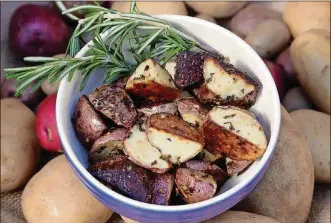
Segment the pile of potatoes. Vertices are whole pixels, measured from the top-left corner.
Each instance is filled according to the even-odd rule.
[[[139,10],[149,14],[176,14],[193,16],[219,25],[231,31],[247,42],[265,62],[275,81],[283,107],[280,134],[274,156],[262,180],[252,192],[231,210],[204,223],[262,222],[271,223],[281,222],[285,223],[326,222],[330,220],[330,215],[326,216],[309,210],[322,206],[329,211],[330,203],[324,196],[330,196],[330,42],[330,2],[257,2],[251,3],[244,1],[236,2],[157,1],[153,2],[138,2]],[[1,194],[22,190],[22,209],[27,223],[80,223],[91,222],[96,223],[115,222],[113,212],[94,198],[72,171],[59,146],[52,140],[49,149],[40,136],[43,128],[47,134],[51,128],[53,137],[57,136],[56,126],[44,127],[44,123],[36,124],[39,116],[50,116],[54,113],[56,93],[60,83],[49,84],[45,83],[32,95],[29,88],[20,98],[14,99],[13,81],[4,80],[2,75],[1,82]],[[16,35],[19,30],[7,20],[8,26],[1,24],[8,38],[2,38],[1,51],[1,68],[9,66],[24,66],[21,56],[33,49],[25,45],[21,37]],[[40,28],[50,25],[46,20],[52,17],[61,23],[63,36],[66,42],[74,24],[62,16],[55,16],[56,9],[46,18],[44,8],[32,7],[34,14],[25,20],[24,24],[37,20]],[[42,40],[43,50],[40,56],[54,56],[65,51],[64,43],[55,41],[53,33],[48,33],[49,38]],[[124,1],[103,2],[105,6],[122,11],[129,11],[129,2]],[[42,115],[37,114],[40,103],[48,104],[42,107]],[[129,223],[137,222],[122,216],[122,221]],[[318,188],[323,188],[323,196]]]

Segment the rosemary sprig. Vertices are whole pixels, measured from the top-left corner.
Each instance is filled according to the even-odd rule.
[[[31,84],[35,84],[33,89],[37,89],[44,81],[54,82],[62,79],[66,77],[69,82],[78,70],[83,77],[81,89],[84,88],[92,72],[96,68],[105,68],[104,82],[109,83],[134,71],[135,67],[146,59],[153,58],[158,60],[163,65],[181,51],[188,50],[195,46],[202,49],[207,50],[198,43],[170,25],[165,21],[150,16],[140,11],[137,7],[135,1],[131,1],[131,8],[130,13],[124,13],[105,8],[99,5],[82,5],[67,9],[61,1],[57,0],[56,3],[63,13],[72,19],[79,21],[69,42],[66,54],[70,54],[72,58],[29,57],[24,59],[27,61],[43,63],[43,64],[31,67],[5,69],[6,75],[8,79],[16,79],[17,83],[15,87],[17,96],[27,87]],[[74,58],[81,49],[82,45],[81,42],[83,33],[93,33],[93,45],[86,56],[79,58]],[[135,61],[135,64],[129,64],[123,54],[124,51],[130,51]],[[81,19],[72,14],[76,12],[84,13],[85,17]],[[124,41],[129,41],[129,49],[124,47]]]

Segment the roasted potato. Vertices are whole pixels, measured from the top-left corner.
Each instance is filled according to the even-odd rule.
[[[143,202],[150,203],[151,194],[150,193],[150,183],[152,179],[150,174],[144,169],[130,162],[127,157],[123,156],[113,156],[112,159],[94,164],[89,167],[88,170],[92,175],[98,179],[107,183],[114,189],[135,200]]]
[[[137,118],[137,112],[133,102],[129,95],[125,91],[125,90],[119,87],[112,85],[104,85],[98,88],[88,96],[89,100],[93,104],[94,108],[100,112],[105,116],[110,119],[116,124],[123,127],[128,128],[134,125]]]
[[[178,111],[183,119],[184,120],[196,127],[199,128],[201,127],[208,113],[207,109],[206,109],[200,105],[198,101],[192,97],[190,98],[182,98],[177,100]]]
[[[151,202],[152,204],[165,205],[169,205],[170,199],[174,184],[174,175],[171,173],[166,173],[162,174],[157,174],[154,176],[152,189],[151,190],[152,198]]]
[[[207,174],[200,171],[196,171],[185,168],[179,168],[176,173],[175,181],[176,185],[177,192],[179,192],[187,203],[196,203],[202,201],[207,200],[213,197],[217,189],[217,185],[216,181],[212,176]]]
[[[216,180],[221,183],[225,182],[226,178],[227,178],[227,174],[220,168],[217,165],[206,162],[199,160],[191,160],[184,163],[184,167],[194,171],[200,171],[207,174],[211,175]]]
[[[146,125],[146,129],[147,137],[150,143],[154,146],[159,149],[163,157],[164,157],[172,163],[177,164],[182,163],[192,158],[202,151],[202,149],[204,146],[204,138],[203,134],[188,123],[176,116],[164,113],[159,113],[150,116],[147,121]]]
[[[206,147],[211,153],[216,154],[216,152],[235,160],[255,160],[263,154],[267,147],[267,141],[263,130],[260,124],[253,114],[245,110],[234,107],[226,106],[224,107],[215,107],[208,113],[208,119],[203,126],[203,130],[206,141]]]
[[[130,160],[136,164],[142,167],[149,169],[154,172],[159,173],[165,173],[171,168],[171,164],[166,160],[161,159],[162,155],[158,149],[151,145],[147,138],[145,130],[145,126],[144,122],[140,122],[131,128],[124,141],[124,152],[128,155]]]
[[[138,113],[139,112],[147,116],[149,116],[153,114],[160,113],[166,113],[174,115],[176,115],[178,111],[177,107],[177,103],[175,102],[172,102],[168,103],[159,103],[147,106],[142,107],[138,109]]]
[[[73,121],[74,126],[78,137],[80,141],[86,148],[90,149],[93,144],[101,135],[107,131],[107,126],[105,122],[94,109],[89,101],[86,96],[82,96],[77,102],[74,114]]]
[[[214,162],[219,159],[222,158],[222,155],[218,153],[215,155],[211,153],[206,149],[203,149],[201,153],[199,154],[201,159],[202,160],[206,162]]]
[[[126,85],[126,89],[130,94],[139,99],[155,102],[162,101],[173,101],[178,98],[181,92],[179,89],[177,89],[168,71],[163,68],[157,63],[151,59],[149,59],[139,65],[134,73],[130,77]]]
[[[203,85],[198,88],[193,90],[193,92],[201,103],[213,104],[218,105],[232,105],[240,107],[247,108],[251,107],[255,102],[257,95],[259,86],[255,81],[243,72],[239,70],[232,65],[224,61],[217,60],[212,57],[207,57],[204,62],[203,73],[205,81]]]
[[[226,160],[226,165],[227,173],[230,177],[231,176],[235,174],[239,173],[248,167],[252,162],[253,161],[241,160],[243,161],[237,160],[233,160],[227,157]]]
[[[114,129],[108,132],[96,140],[92,146],[91,150],[90,151],[90,156],[91,160],[95,162],[99,161],[103,161],[107,159],[113,154],[118,154],[119,150],[123,150],[123,141],[127,134],[128,130],[124,128],[117,128],[119,129]]]

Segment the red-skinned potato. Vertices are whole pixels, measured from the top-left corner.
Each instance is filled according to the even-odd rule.
[[[165,173],[163,174],[157,174],[154,176],[152,189],[151,190],[152,198],[151,203],[161,205],[169,205],[170,199],[174,184],[174,175],[171,173]]]
[[[57,127],[56,120],[56,114],[55,116],[56,108],[56,102],[57,94],[55,93],[48,96],[40,103],[36,116],[35,130],[36,132],[37,138],[42,148],[49,151],[56,152],[62,152],[62,147]]]
[[[182,98],[177,100],[178,110],[182,118],[187,122],[198,128],[200,128],[202,125],[206,117],[208,112],[205,108],[200,105],[198,101],[192,97],[187,97],[189,98]]]
[[[33,109],[45,98],[45,94],[44,94],[39,87],[36,91],[32,92],[32,87],[30,86],[24,90],[17,98],[23,103],[30,108]],[[1,98],[6,98],[15,97],[16,92],[15,88],[16,80],[12,79],[4,79],[4,80],[1,86]]]
[[[275,61],[278,64],[283,68],[285,72],[285,76],[286,84],[289,85],[297,85],[298,83],[296,76],[295,69],[294,71],[292,60],[290,54],[290,48],[288,47],[278,55]],[[287,83],[288,82],[290,83]]]
[[[266,59],[263,59],[263,60],[268,68],[275,82],[278,92],[280,99],[282,99],[284,95],[285,91],[285,73],[283,69],[277,64],[273,62]]]
[[[72,32],[68,26],[59,15],[46,7],[31,4],[27,4],[18,8],[14,13],[11,19],[9,27],[9,42],[12,49],[16,55],[20,57],[31,56],[53,56],[65,52],[69,40],[72,34]]]
[[[188,169],[196,171],[200,171],[210,175],[214,177],[214,179],[218,181],[219,183],[223,183],[225,182],[227,178],[227,174],[219,167],[217,165],[199,160],[191,160],[184,163],[184,167],[188,168]]]
[[[244,161],[233,160],[229,158],[226,158],[226,167],[227,173],[230,177],[231,176],[235,174],[239,173],[248,167],[252,162],[253,161],[249,161],[243,160]]]

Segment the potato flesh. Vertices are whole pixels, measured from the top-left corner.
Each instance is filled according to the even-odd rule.
[[[152,115],[153,114],[162,113],[162,112],[174,115],[176,114],[178,110],[177,109],[177,104],[174,102],[170,102],[172,103],[167,103],[150,107],[146,107],[138,109],[138,111],[148,116]]]
[[[178,100],[177,99],[178,109],[178,110],[180,114],[183,119],[184,120],[189,123],[196,127],[200,128],[202,125],[207,115],[208,111],[200,105],[196,99],[192,98],[182,98]]]
[[[265,150],[267,146],[267,140],[261,125],[256,119],[253,114],[241,109],[233,107],[216,107],[209,112],[210,119],[218,125],[223,127],[235,134],[245,139],[251,143],[258,146],[261,150]]]
[[[203,149],[201,153],[201,159],[206,162],[214,162],[219,159],[222,158],[222,155],[219,154],[215,155],[211,153],[206,149]]]
[[[169,161],[174,164],[182,163],[192,158],[202,151],[203,145],[198,142],[193,141],[180,136],[176,135],[160,130],[150,127],[147,131],[148,140],[149,140],[151,144],[158,148],[164,157],[169,157]]]
[[[254,91],[257,88],[252,84],[238,75],[232,74],[224,70],[219,64],[215,62],[215,60],[211,58],[206,58],[204,65],[204,78],[206,81],[207,88],[216,95],[225,100],[229,97],[243,98],[250,93]]]
[[[160,158],[162,156],[161,152],[150,143],[147,138],[146,134],[144,130],[144,126],[139,127],[139,123],[130,130],[131,135],[130,133],[124,141],[124,151],[134,163],[145,168],[149,169],[154,172],[159,173],[164,173],[171,168],[171,164],[164,160]]]

